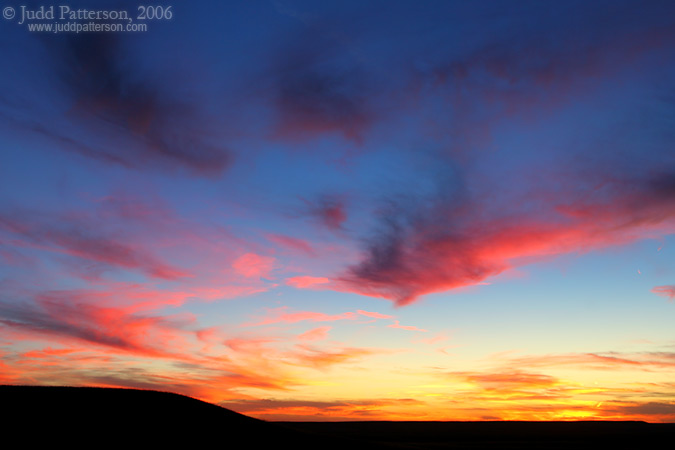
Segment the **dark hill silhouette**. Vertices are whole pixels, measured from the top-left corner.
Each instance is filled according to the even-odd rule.
[[[623,448],[656,448],[660,442],[674,442],[675,424],[651,424],[643,422],[336,422],[267,422],[249,417],[218,406],[177,394],[154,391],[129,389],[17,386],[0,386],[0,404],[2,408],[2,422],[6,442],[12,436],[20,437],[17,445],[33,448],[91,448],[106,447],[137,448],[143,446],[175,448],[187,447],[191,448],[310,449],[465,449],[593,449],[617,446]]]
[[[369,448],[398,448],[402,447],[358,442],[336,436],[327,441],[323,436],[252,418],[215,405],[178,394],[147,390],[83,387],[0,386],[0,403],[2,410],[2,428],[16,434],[29,448],[55,448],[59,443],[69,448],[98,448],[102,446],[116,448],[138,448],[144,446],[174,448],[212,448],[216,442],[221,448],[282,449],[333,449],[349,447],[353,449],[365,444]]]

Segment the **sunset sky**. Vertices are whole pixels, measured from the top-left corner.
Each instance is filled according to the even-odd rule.
[[[671,1],[271,1],[156,2],[172,6],[172,19],[148,21],[147,32],[37,33],[13,20],[0,19],[0,384],[128,387],[178,392],[266,420],[640,420],[675,423],[675,3]],[[137,2],[101,2],[95,7],[136,12]],[[36,8],[52,2],[4,2]],[[95,2],[62,2],[75,9]]]

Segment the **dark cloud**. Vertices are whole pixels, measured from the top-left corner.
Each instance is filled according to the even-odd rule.
[[[282,36],[281,40],[286,42],[271,55],[272,63],[266,83],[270,85],[270,98],[276,110],[276,134],[284,138],[297,139],[311,138],[326,134],[336,133],[354,142],[361,142],[366,132],[376,118],[373,101],[376,91],[368,72],[344,43],[329,34],[318,25],[304,26],[300,32]]]
[[[15,73],[20,75],[19,69],[49,72],[50,78],[35,76],[19,78],[15,75],[8,81],[15,89],[0,99],[0,114],[9,120],[11,133],[23,133],[54,145],[59,149],[79,154],[102,162],[136,169],[185,170],[192,173],[211,176],[219,175],[231,164],[232,154],[223,144],[225,126],[206,112],[198,97],[188,93],[183,80],[154,54],[152,46],[139,35],[126,39],[118,33],[65,33],[61,35],[40,36],[34,41],[20,40],[16,49],[6,55],[8,66],[16,65]]]
[[[348,217],[346,201],[342,196],[334,195],[322,195],[311,200],[303,199],[306,206],[305,213],[314,219],[323,226],[333,231],[344,230],[343,226]]]
[[[642,417],[646,416],[645,420],[659,420],[665,422],[672,422],[675,418],[675,403],[669,402],[648,402],[640,403],[636,402],[627,404],[616,404],[612,403],[603,407],[603,412],[616,414],[622,417],[634,417],[632,416]]]
[[[320,401],[285,399],[238,399],[221,402],[220,406],[245,414],[250,414],[272,420],[297,420],[301,417],[313,418],[320,417],[332,420],[354,420],[354,418],[371,419],[383,416],[383,409],[390,407],[406,407],[424,406],[424,402],[408,398],[399,399],[366,399],[346,401]]]
[[[112,126],[124,129],[139,145],[140,153],[132,153],[122,156],[130,165],[145,165],[155,160],[186,167],[199,173],[221,173],[229,164],[231,155],[224,149],[216,146],[203,136],[204,132],[199,123],[200,118],[195,106],[176,97],[177,87],[167,87],[162,80],[153,80],[149,78],[153,74],[144,74],[139,68],[140,63],[118,35],[113,33],[101,33],[87,36],[77,35],[69,36],[57,46],[56,56],[62,79],[74,101],[73,114],[78,120],[94,117]]]

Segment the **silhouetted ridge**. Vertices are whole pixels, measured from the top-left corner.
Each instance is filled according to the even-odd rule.
[[[79,442],[82,438],[96,435],[104,441],[108,439],[118,440],[139,439],[155,442],[201,442],[205,436],[221,433],[247,433],[258,435],[269,428],[269,424],[199,400],[177,394],[147,390],[73,387],[0,386],[0,394],[4,411],[8,411],[10,424],[51,433],[54,439],[64,438],[67,442]],[[47,436],[37,436],[47,440]]]
[[[16,386],[0,386],[0,402],[3,414],[3,430],[19,438],[20,447],[37,448],[122,448],[208,448],[320,450],[335,449],[346,450],[369,449],[547,449],[656,448],[662,442],[673,442],[675,438],[675,424],[657,424],[638,422],[385,422],[265,422],[199,400],[173,393],[130,389]]]
[[[136,448],[142,445],[150,445],[154,448],[166,447],[211,448],[215,444],[225,448],[276,449],[292,445],[293,449],[358,448],[360,444],[338,437],[326,441],[323,436],[290,429],[284,426],[252,418],[215,405],[178,394],[147,390],[81,387],[13,386],[0,386],[0,402],[3,412],[3,428],[18,433],[29,447],[64,444],[71,448],[97,448],[103,445],[124,448]],[[380,446],[362,443],[370,448],[393,448],[387,445]]]

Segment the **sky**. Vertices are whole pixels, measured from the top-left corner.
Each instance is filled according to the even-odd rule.
[[[675,3],[668,1],[302,1],[160,2],[172,17],[145,21],[146,31],[40,32],[19,21],[22,11],[46,6],[92,7],[92,2],[6,1],[19,15],[0,24],[0,384],[96,386],[151,389],[181,393],[265,420],[616,420],[675,421]],[[138,14],[138,3],[100,1],[97,8]]]

